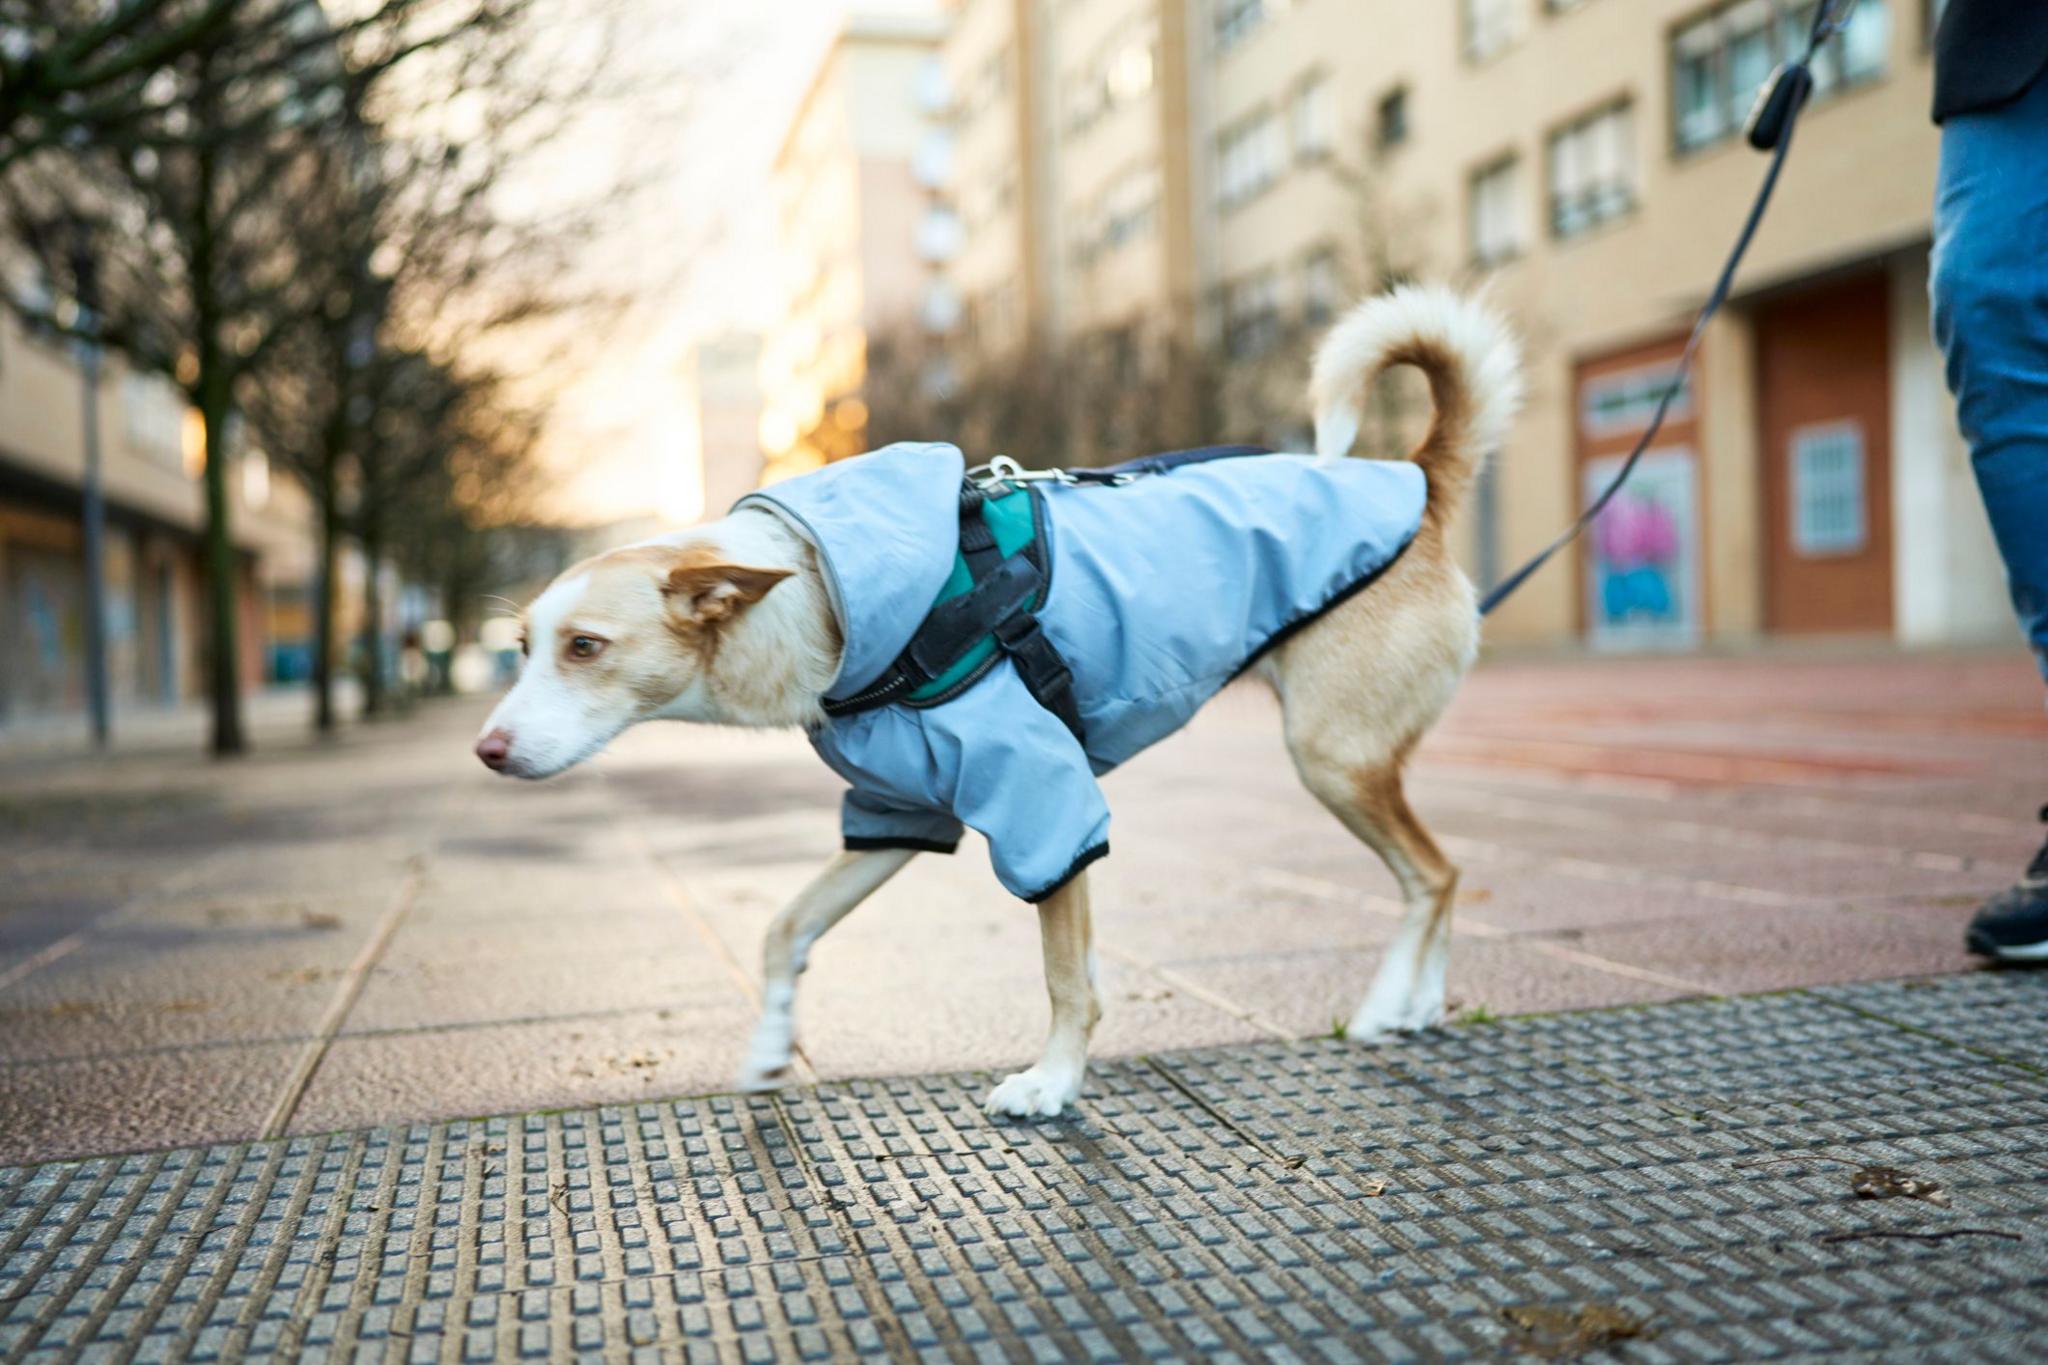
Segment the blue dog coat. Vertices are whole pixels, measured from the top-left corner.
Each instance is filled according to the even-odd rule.
[[[960,694],[924,708],[898,703],[824,721],[809,736],[820,757],[851,784],[841,815],[847,848],[905,847],[951,853],[966,825],[986,836],[1001,884],[1024,900],[1041,901],[1107,850],[1109,812],[1096,778],[1181,727],[1197,709],[1280,637],[1363,586],[1403,550],[1419,526],[1426,490],[1422,469],[1411,462],[1352,459],[1325,466],[1304,455],[1266,455],[1192,464],[1116,487],[1042,484],[1050,552],[1049,588],[1038,621],[1072,672],[1085,744],[1033,697],[1007,657]],[[759,507],[780,517],[815,547],[845,644],[828,698],[852,697],[884,673],[915,635],[954,568],[964,457],[951,445],[906,442],[747,495],[735,508]]]

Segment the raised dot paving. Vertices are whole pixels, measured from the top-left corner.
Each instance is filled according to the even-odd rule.
[[[1453,1029],[1395,1050],[1364,1050],[1331,1040],[1192,1050],[1099,1065],[1076,1119],[1035,1125],[991,1122],[978,1112],[985,1074],[842,1082],[763,1099],[716,1096],[0,1168],[0,1354],[11,1360],[206,1360],[269,1356],[360,1361],[602,1360],[1496,1360],[1527,1345],[1507,1310],[1609,1311],[1641,1333],[1603,1348],[1623,1359],[1673,1361],[1824,1357],[2015,1360],[2048,1353],[2048,1081],[2037,1039],[2048,1025],[2048,975],[1982,974],[1504,1021]],[[1857,1198],[1850,1176],[1875,1165],[1939,1184],[1948,1202]]]

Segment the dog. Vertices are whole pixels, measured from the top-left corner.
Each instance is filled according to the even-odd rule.
[[[1390,868],[1408,909],[1348,1028],[1348,1038],[1373,1043],[1441,1023],[1458,873],[1407,804],[1402,768],[1475,660],[1480,636],[1474,589],[1451,553],[1448,527],[1467,497],[1483,458],[1505,440],[1522,396],[1518,353],[1508,328],[1486,305],[1444,289],[1408,286],[1359,304],[1336,322],[1314,356],[1309,393],[1316,434],[1314,457],[1263,456],[1242,465],[1294,459],[1304,468],[1273,466],[1304,487],[1314,473],[1373,464],[1414,484],[1418,506],[1406,544],[1328,601],[1261,644],[1246,666],[1275,689],[1283,709],[1285,742],[1305,787]],[[870,674],[906,637],[880,641],[850,616],[849,600],[862,594],[912,602],[919,617],[932,605],[930,585],[876,572],[876,582],[847,584],[801,521],[782,514],[768,489],[719,521],[579,562],[547,587],[524,613],[526,661],[514,685],[485,722],[475,753],[495,772],[542,779],[589,758],[628,726],[654,719],[808,730],[823,755],[858,785],[858,765],[820,740],[843,724],[828,717],[828,698],[857,653]],[[1089,1036],[1098,1020],[1086,864],[1108,845],[1091,833],[1073,840],[1084,854],[1039,896],[1019,889],[1030,874],[1004,875],[1006,885],[1038,903],[1051,1014],[1048,1042],[1036,1063],[998,1083],[984,1105],[991,1116],[1056,1117],[1083,1089]],[[775,918],[765,938],[763,1006],[738,1081],[744,1091],[770,1090],[787,1081],[793,1057],[795,988],[815,941],[927,847],[951,847],[922,838],[855,839],[860,791],[848,798],[848,846]],[[1407,461],[1350,461],[1368,385],[1387,367],[1419,368],[1432,393],[1431,425]],[[1031,795],[1030,754],[1063,749],[1102,770],[1121,755],[1088,754],[1040,712],[1038,738],[1006,747],[974,771],[980,791]],[[1234,599],[1239,584],[1185,584],[1195,606]],[[910,487],[910,498],[955,498],[960,456],[945,446],[956,488]],[[895,705],[866,714],[897,730],[917,718]],[[940,813],[932,818],[957,839],[960,821]],[[1114,490],[1074,493],[1077,499],[1125,496]],[[1301,526],[1303,539],[1344,528]],[[1188,489],[1215,490],[1178,471]]]

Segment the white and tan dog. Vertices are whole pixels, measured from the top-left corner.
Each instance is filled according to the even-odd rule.
[[[1279,693],[1288,748],[1307,788],[1388,865],[1409,910],[1348,1030],[1366,1042],[1437,1025],[1442,1017],[1456,874],[1403,796],[1402,765],[1474,661],[1479,638],[1474,592],[1447,545],[1447,524],[1463,502],[1482,458],[1504,439],[1521,393],[1517,357],[1507,330],[1482,306],[1440,289],[1404,289],[1363,303],[1335,325],[1315,359],[1310,393],[1321,460],[1339,460],[1355,441],[1365,387],[1386,366],[1415,365],[1428,377],[1435,409],[1431,428],[1411,457],[1425,471],[1428,501],[1415,540],[1378,579],[1272,649],[1255,670]],[[823,722],[822,699],[838,670],[842,636],[812,548],[773,514],[745,508],[717,522],[574,565],[526,611],[527,664],[485,725],[476,753],[493,770],[522,778],[545,778],[589,757],[631,724],[659,718],[751,727],[807,727]],[[1000,1083],[986,1101],[990,1114],[1051,1117],[1071,1104],[1082,1088],[1088,1039],[1100,1013],[1093,980],[1087,876],[1084,871],[1039,905],[1051,1015],[1050,1037],[1038,1063]],[[793,1054],[795,985],[816,940],[916,855],[908,849],[879,849],[841,853],[771,924],[764,951],[764,1007],[739,1082],[746,1089],[772,1088],[787,1077]]]

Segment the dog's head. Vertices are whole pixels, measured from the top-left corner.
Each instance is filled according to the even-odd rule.
[[[696,715],[708,709],[699,702],[721,649],[748,611],[793,571],[732,563],[709,543],[635,546],[587,560],[562,573],[528,608],[523,620],[525,661],[516,683],[486,721],[475,752],[487,766],[500,773],[530,779],[551,776],[594,755],[626,727],[660,715]]]

